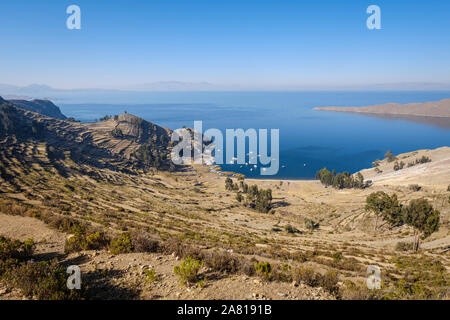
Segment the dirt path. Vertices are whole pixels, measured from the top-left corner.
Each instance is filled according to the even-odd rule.
[[[31,238],[37,243],[36,250],[36,254],[55,253],[63,253],[66,235],[50,228],[41,221],[34,218],[8,215],[0,213],[0,236],[4,236],[9,238],[23,241]]]

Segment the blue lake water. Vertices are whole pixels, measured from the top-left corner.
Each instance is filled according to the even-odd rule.
[[[280,129],[280,170],[276,176],[260,176],[258,171],[249,171],[248,167],[237,165],[225,165],[224,169],[243,173],[247,176],[257,178],[312,179],[316,171],[324,167],[337,170],[354,172],[369,167],[376,158],[382,158],[388,148],[395,154],[421,149],[429,149],[450,145],[450,129],[411,121],[384,119],[361,115],[319,111],[313,110],[314,107],[329,106],[360,106],[394,102],[402,103],[436,101],[450,97],[450,92],[153,92],[149,93],[125,92],[110,92],[108,93],[57,97],[56,103],[65,115],[84,121],[91,121],[107,114],[112,115],[127,112],[136,115],[160,125],[175,129],[185,126],[193,127],[193,120],[203,120],[203,130],[210,128],[219,128],[225,133],[226,128]]]

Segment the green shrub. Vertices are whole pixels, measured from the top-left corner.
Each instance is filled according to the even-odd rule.
[[[339,290],[340,299],[345,300],[371,300],[380,299],[379,290],[372,290],[368,289],[366,283],[358,282],[356,285],[353,281],[348,280],[344,282],[344,286]]]
[[[71,290],[67,289],[67,275],[65,269],[60,266],[56,261],[47,262],[46,260],[42,262],[32,262],[24,263],[11,269],[5,274],[3,278],[7,285],[11,286],[20,290],[22,294],[29,298],[32,298],[40,300],[68,300],[81,299],[83,293],[77,290]]]
[[[188,257],[182,261],[180,265],[174,267],[174,273],[179,276],[181,282],[184,284],[194,283],[198,281],[198,273],[200,269],[203,265],[203,262],[199,260],[194,259],[190,257]]]
[[[110,249],[111,253],[115,255],[129,253],[133,252],[133,249],[131,237],[129,233],[124,233],[119,236],[119,237],[115,239],[110,242]]]
[[[145,270],[144,273],[146,277],[145,282],[148,283],[154,282],[158,280],[159,278],[157,274],[156,273],[155,269],[148,269],[150,270]]]
[[[103,248],[108,245],[108,240],[104,234],[100,232],[97,232],[86,235],[84,232],[78,232],[66,240],[64,249],[66,253],[76,252],[84,250],[98,250]]]
[[[396,158],[392,153],[391,150],[388,150],[385,155],[385,160],[386,158],[388,162],[394,162],[392,161],[397,160],[397,156]]]
[[[31,238],[23,242],[16,240],[12,240],[4,237],[0,237],[0,261],[5,261],[9,259],[14,259],[19,261],[23,261],[30,258],[33,252],[34,248],[34,242]]]
[[[448,289],[450,285],[450,278],[446,269],[440,261],[432,257],[422,256],[402,256],[393,259],[396,269],[396,273],[401,274],[400,278],[392,283],[392,288],[384,294],[386,299],[445,299],[449,297]]]
[[[339,263],[343,258],[343,256],[341,252],[334,252],[336,253],[332,254],[332,256],[331,256],[336,263]]]
[[[291,282],[292,280],[292,276],[291,267],[287,264],[278,264],[274,265],[271,271],[271,276],[270,280],[274,281],[287,282]]]
[[[255,265],[255,270],[257,275],[258,275],[262,278],[267,281],[270,281],[272,277],[272,268],[269,262],[260,262]]]

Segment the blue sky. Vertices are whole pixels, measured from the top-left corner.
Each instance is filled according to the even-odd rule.
[[[380,83],[427,82],[450,84],[450,1],[435,0],[355,1],[318,0],[314,1],[216,0],[129,0],[125,1],[101,0],[16,0],[0,2],[0,71],[0,83],[19,85],[39,83],[59,88],[119,88],[160,81],[207,82],[218,84],[237,84],[250,87],[324,86],[361,85]],[[82,30],[68,30],[66,26],[66,7],[72,4],[80,5],[82,14]],[[366,8],[372,4],[380,5],[382,30],[367,30],[366,25]]]

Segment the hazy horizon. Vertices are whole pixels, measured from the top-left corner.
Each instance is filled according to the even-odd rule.
[[[81,30],[69,30],[66,26],[68,1],[18,1],[1,3],[0,37],[5,45],[0,53],[1,83],[23,86],[38,83],[61,89],[170,90],[414,90],[450,90],[450,43],[443,40],[450,30],[450,22],[446,15],[450,10],[450,3],[431,0],[424,7],[421,1],[413,0],[403,3],[381,0],[374,3],[381,8],[381,30],[369,30],[366,25],[368,1],[339,2],[323,0],[312,3],[259,1],[256,7],[252,2],[232,1],[211,3],[203,0],[194,2],[176,1],[76,1],[81,11]]]

